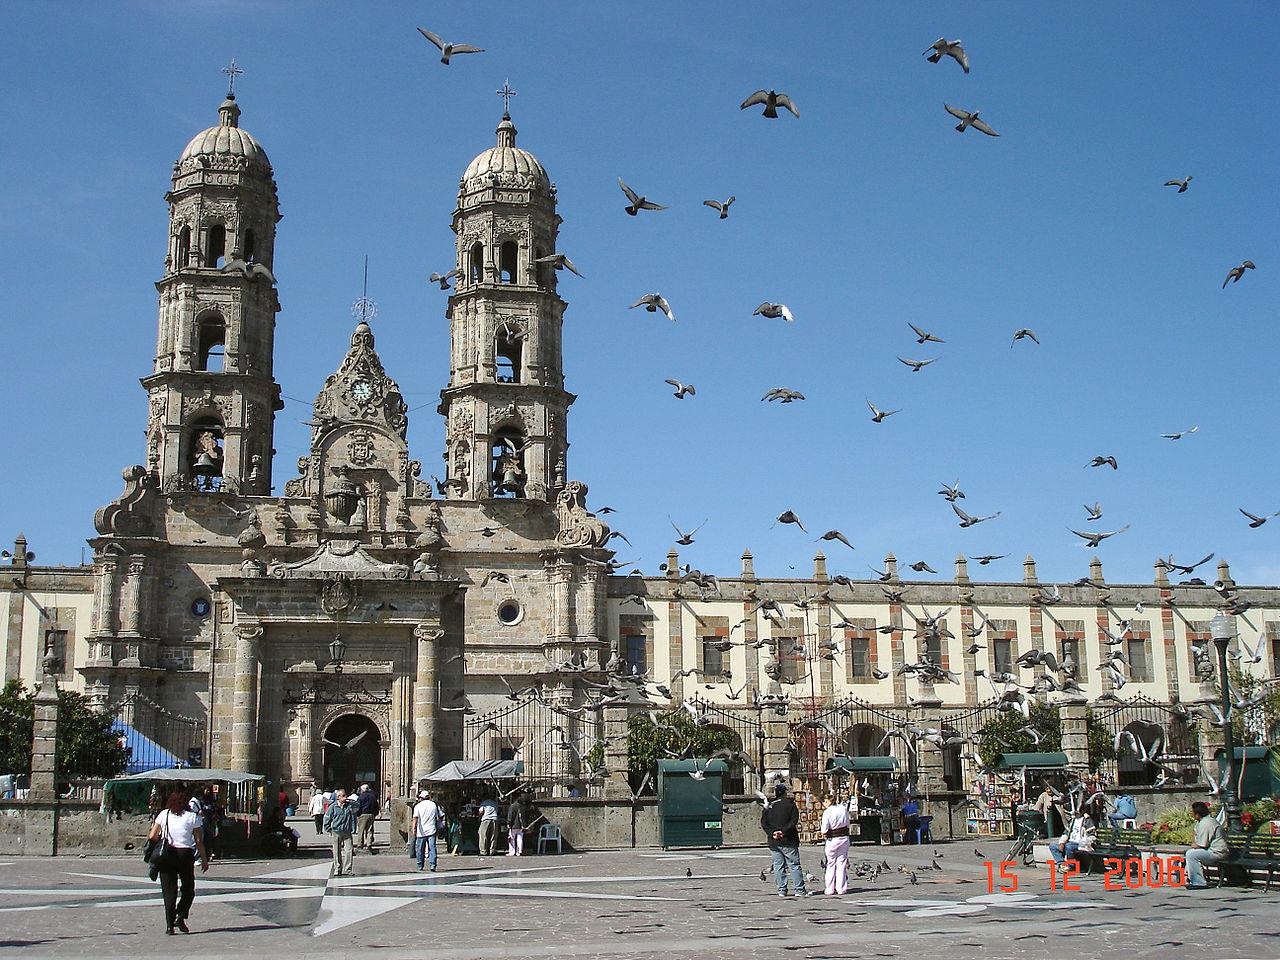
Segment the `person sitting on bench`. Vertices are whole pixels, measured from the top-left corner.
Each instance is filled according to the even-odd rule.
[[[1073,816],[1067,828],[1067,832],[1062,835],[1057,842],[1049,845],[1050,854],[1059,865],[1068,859],[1079,862],[1076,856],[1077,852],[1092,852],[1096,833],[1096,824],[1085,809],[1080,809]]]

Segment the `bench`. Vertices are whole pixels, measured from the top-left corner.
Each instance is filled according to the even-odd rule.
[[[1101,827],[1096,830],[1094,848],[1082,864],[1085,874],[1092,874],[1095,864],[1104,865],[1106,858],[1114,857],[1123,860],[1143,856],[1141,847],[1150,847],[1152,843],[1152,830]]]
[[[1218,864],[1205,864],[1206,869],[1216,870],[1219,888],[1223,885],[1229,873],[1242,873],[1246,885],[1251,884],[1253,872],[1266,870],[1267,876],[1265,891],[1269,892],[1273,877],[1280,865],[1280,835],[1255,833],[1251,834],[1236,833],[1225,836],[1230,850],[1226,860]]]

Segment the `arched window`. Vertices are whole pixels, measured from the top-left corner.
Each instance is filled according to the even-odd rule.
[[[253,229],[246,229],[244,234],[243,257],[246,263],[251,263],[255,262],[256,254],[256,239]]]
[[[207,240],[205,254],[205,267],[221,267],[226,253],[226,230],[222,224],[213,224],[207,228]]]
[[[225,368],[225,350],[226,328],[223,318],[215,312],[199,319],[197,327],[198,344],[195,369],[199,371],[216,372],[223,372]]]
[[[889,756],[888,743],[883,743],[886,730],[877,725],[868,723],[857,723],[847,729],[844,737],[846,754],[853,757],[864,756]]]
[[[472,245],[469,254],[468,276],[470,283],[478,283],[483,281],[484,277],[484,251],[483,244],[477,242]]]
[[[499,249],[499,274],[501,283],[512,284],[517,283],[518,253],[518,247],[515,241],[507,241],[502,243]]]
[[[187,267],[190,256],[191,242],[191,231],[189,226],[183,226],[178,235],[175,253],[175,259],[174,268],[177,270]]]
[[[196,490],[215,491],[221,489],[223,477],[223,426],[217,419],[202,419],[193,423],[190,429],[187,460],[188,473]]]
[[[497,381],[507,383],[521,383],[522,347],[522,339],[518,332],[504,325],[497,332],[495,343],[495,359]]]
[[[493,497],[510,498],[523,497],[526,477],[523,439],[515,428],[503,428],[494,435],[491,448],[491,469],[492,493]]]

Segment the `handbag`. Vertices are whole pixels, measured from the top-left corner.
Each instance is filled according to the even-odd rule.
[[[144,845],[143,858],[151,867],[153,871],[164,870],[172,870],[176,868],[176,854],[172,845],[169,841],[167,831],[169,811],[164,811],[165,819],[159,838],[149,838]]]

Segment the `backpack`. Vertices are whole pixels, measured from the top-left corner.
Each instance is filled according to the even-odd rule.
[[[1136,817],[1137,812],[1135,799],[1132,795],[1124,794],[1117,797],[1115,801],[1114,810],[1115,815],[1122,818],[1129,819]]]

